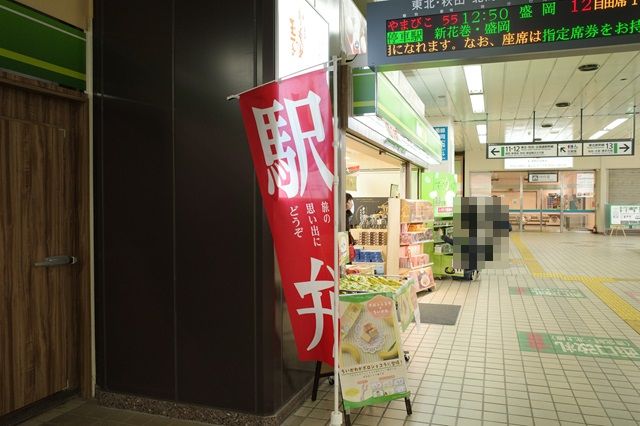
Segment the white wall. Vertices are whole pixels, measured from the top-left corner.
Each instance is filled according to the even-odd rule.
[[[402,174],[400,169],[396,170],[374,171],[360,171],[357,176],[357,191],[349,191],[353,197],[389,197],[391,184],[399,185],[401,191],[404,186]]]
[[[636,145],[634,156],[620,157],[578,157],[574,158],[574,168],[564,170],[596,170],[596,221],[598,230],[602,232],[605,228],[604,205],[609,201],[608,192],[608,170],[613,169],[631,169],[640,168],[640,146]],[[467,148],[465,155],[465,182],[470,182],[470,172],[478,172],[504,171],[504,160],[487,160],[484,146],[471,149]],[[465,196],[469,196],[470,185],[465,185]]]

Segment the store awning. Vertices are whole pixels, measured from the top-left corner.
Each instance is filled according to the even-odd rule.
[[[386,73],[377,73],[367,68],[353,70],[353,111],[348,124],[349,129],[370,140],[381,147],[421,167],[438,164],[442,161],[442,147],[440,137],[424,116],[424,106],[402,74],[398,72]]]

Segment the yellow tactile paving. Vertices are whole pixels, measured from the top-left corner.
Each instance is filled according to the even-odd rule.
[[[511,238],[513,242],[519,250],[522,257],[524,263],[532,274],[545,272],[540,264],[522,241],[518,234],[513,234]]]
[[[542,266],[531,252],[526,246],[518,234],[513,234],[511,239],[521,254],[524,263],[533,276],[539,278],[551,278],[568,281],[580,282],[588,288],[601,300],[633,329],[640,334],[640,312],[630,304],[613,291],[604,285],[606,283],[611,283],[619,281],[629,281],[629,279],[619,279],[612,277],[594,277],[582,275],[570,275],[561,273],[545,272]]]

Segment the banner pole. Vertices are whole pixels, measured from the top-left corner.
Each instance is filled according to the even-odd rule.
[[[328,69],[333,69],[333,137],[334,171],[333,187],[334,217],[334,290],[333,311],[334,345],[333,349],[334,353],[334,410],[331,415],[331,426],[338,426],[342,425],[342,414],[339,408],[339,356],[340,346],[339,319],[339,285],[340,271],[338,251],[338,239],[340,211],[339,206],[340,197],[339,190],[339,164],[338,157],[340,142],[340,136],[338,122],[338,80],[337,76],[338,68],[338,60],[337,56],[332,56],[332,66]]]

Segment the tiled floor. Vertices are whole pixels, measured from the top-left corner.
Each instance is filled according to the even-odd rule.
[[[350,419],[357,425],[487,425],[502,424],[525,425],[640,425],[640,353],[632,347],[624,348],[625,352],[617,358],[537,352],[549,346],[537,337],[546,334],[560,335],[559,340],[571,336],[625,339],[640,348],[640,337],[627,320],[637,318],[640,307],[640,237],[611,237],[574,233],[552,234],[525,233],[512,236],[510,247],[510,268],[505,270],[484,270],[477,282],[440,281],[436,291],[422,296],[421,302],[463,305],[456,326],[424,325],[418,330],[412,327],[404,334],[404,348],[412,354],[408,368],[414,414],[407,417],[402,400],[353,412]],[[333,388],[324,381],[317,402],[309,401],[286,421],[287,425],[327,425],[332,406]],[[511,287],[527,287],[579,290],[584,297],[566,297],[531,295]],[[569,350],[596,350],[587,341],[567,343]],[[522,253],[514,242],[514,237],[519,240]],[[519,333],[524,336],[524,343],[519,342]]]
[[[78,399],[72,399],[64,404],[20,425],[25,426],[50,425],[101,426],[145,425],[146,426],[190,426],[205,425],[205,423],[173,419],[166,417],[126,410],[113,409],[97,405],[96,401],[85,401]]]

